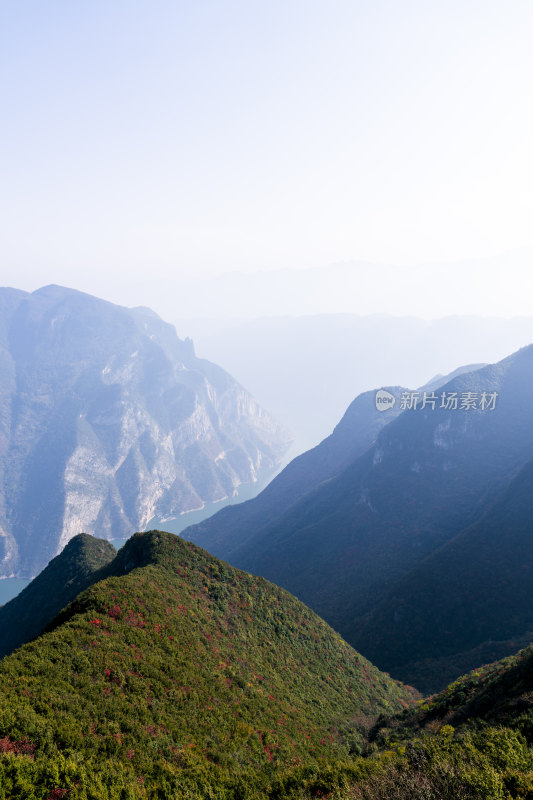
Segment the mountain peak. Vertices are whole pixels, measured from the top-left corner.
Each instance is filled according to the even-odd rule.
[[[36,574],[81,530],[110,538],[126,538],[158,517],[173,517],[234,496],[241,485],[251,483],[275,468],[290,442],[290,436],[225,370],[195,356],[191,340],[180,341],[174,328],[151,312],[129,309],[53,283],[21,298],[0,289],[0,307],[8,309],[0,317],[0,344],[5,365],[0,404],[0,440],[4,442],[0,464],[0,575],[30,576]]]
[[[53,559],[43,571],[16,597],[0,608],[0,658],[40,633],[53,618],[78,594],[91,584],[104,568],[112,562],[117,552],[110,542],[82,533],[72,538],[61,553]]]
[[[0,662],[0,707],[4,713],[2,735],[11,740],[15,731],[9,720],[19,720],[15,742],[25,735],[34,747],[30,770],[55,763],[68,748],[75,771],[80,763],[88,772],[70,777],[85,789],[85,775],[98,774],[103,783],[100,796],[107,796],[108,781],[129,791],[141,774],[149,795],[163,782],[167,796],[211,797],[223,779],[229,797],[274,797],[270,790],[275,769],[284,773],[298,765],[314,769],[333,759],[344,759],[364,746],[363,732],[379,714],[396,712],[414,702],[415,692],[394,682],[357,653],[320,618],[289,593],[267,581],[234,568],[172,534],[154,531],[134,535],[105,569],[105,577],[87,588],[57,616],[44,634]],[[56,694],[60,685],[61,715],[50,714]],[[105,775],[99,767],[112,754],[113,772]],[[46,731],[37,741],[34,731]]]

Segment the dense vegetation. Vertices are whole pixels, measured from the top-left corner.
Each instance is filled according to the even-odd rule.
[[[421,702],[417,706],[396,717],[391,729],[397,727],[403,737],[409,736],[416,730],[434,730],[443,725],[460,726],[466,724],[472,725],[481,722],[512,727],[531,738],[533,734],[533,644],[514,655],[488,665],[481,666],[450,684],[445,690]]]
[[[306,607],[281,588],[233,568],[171,534],[154,532],[136,535],[95,577],[107,576],[84,591],[51,622],[47,632],[0,662],[0,800],[122,800],[219,798],[223,800],[306,800],[327,797],[334,800],[531,800],[533,796],[533,647],[462,677],[438,695],[416,702],[415,693],[379,672]],[[55,576],[62,574],[61,555],[55,563]],[[91,547],[85,536],[76,546]]]
[[[0,658],[37,636],[58,613],[83,590],[96,581],[103,568],[108,566],[116,555],[116,550],[108,541],[80,533],[70,541],[60,555],[53,559],[43,571],[16,597],[0,608]]]
[[[454,800],[530,800],[533,796],[533,647],[529,647],[516,655],[477,669],[456,681],[439,694],[389,720],[382,719],[371,733],[369,750],[377,753],[376,770],[371,777],[360,782],[343,796],[355,800]]]
[[[315,796],[368,773],[368,762],[355,758],[365,747],[364,733],[380,714],[390,714],[413,703],[413,692],[395,683],[359,655],[311,611],[281,588],[230,567],[171,534],[155,532],[133,536],[107,569],[111,575],[83,592],[59,615],[44,635],[16,651],[0,663],[0,799],[46,800],[53,798],[247,798],[299,796],[302,790]]]

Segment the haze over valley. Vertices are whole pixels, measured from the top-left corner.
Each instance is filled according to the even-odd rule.
[[[92,4],[8,0],[0,5],[0,556],[0,800],[531,800],[533,793],[533,109],[533,6],[529,0],[430,3],[275,0],[269,3],[118,0]]]

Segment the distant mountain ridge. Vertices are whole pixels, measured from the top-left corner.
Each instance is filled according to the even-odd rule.
[[[381,429],[400,413],[399,404],[384,413],[377,412],[375,402],[375,392],[366,392],[356,398],[350,405],[345,414],[330,436],[314,448],[298,456],[287,465],[256,498],[229,508],[223,509],[213,517],[187,529],[186,537],[196,541],[211,552],[224,552],[226,558],[230,558],[233,552],[240,552],[248,538],[252,540],[263,527],[269,526],[302,498],[308,495],[322,483],[334,477],[368,449]],[[392,391],[401,392],[403,387],[388,387]]]
[[[402,412],[400,398],[407,389],[401,386],[390,386],[386,389],[398,399],[395,405],[384,412],[376,409],[376,390],[364,392],[353,400],[331,434],[315,447],[293,459],[256,498],[228,509],[220,510],[213,521],[207,520],[189,528],[187,533],[209,551],[216,552],[220,543],[226,558],[230,558],[234,547],[237,552],[242,549],[246,535],[240,525],[242,519],[250,537],[255,536],[257,531],[267,524],[272,525],[273,517],[280,518],[287,509],[322,483],[335,477],[366,451],[374,442],[379,432]],[[472,365],[459,368],[447,376],[436,376],[418,391],[432,391],[463,372],[479,369],[482,365]]]
[[[533,346],[526,347],[496,364],[457,374],[438,388],[441,394],[497,394],[494,410],[430,407],[413,409],[388,417],[389,423],[376,430],[370,445],[356,425],[355,437],[369,445],[362,452],[352,451],[353,459],[315,484],[310,460],[320,461],[321,446],[301,457],[300,464],[307,465],[309,492],[300,494],[291,505],[270,503],[266,492],[239,508],[230,509],[184,532],[184,536],[205,545],[238,566],[264,576],[289,589],[321,615],[351,643],[396,677],[414,682],[424,673],[424,689],[437,688],[470,665],[460,653],[481,647],[490,650],[490,640],[525,636],[529,623],[526,608],[516,620],[517,605],[533,599],[533,586],[524,572],[518,602],[501,603],[497,614],[486,613],[485,623],[468,598],[469,582],[459,586],[453,572],[475,572],[480,602],[492,591],[491,573],[504,583],[504,569],[511,569],[506,588],[508,598],[519,557],[506,557],[498,574],[496,532],[486,541],[483,531],[489,531],[489,516],[482,522],[498,495],[505,492],[515,477],[533,457]],[[457,555],[455,566],[450,566],[456,536],[473,543],[475,530],[481,543],[478,550],[471,544],[467,563]],[[524,529],[505,532],[509,544],[520,536],[525,553],[530,521],[525,490],[522,495]],[[461,624],[452,611],[460,601],[480,631],[460,637]],[[476,570],[476,551],[491,559],[492,570]],[[291,472],[287,470],[277,478],[277,497],[281,497]],[[441,583],[441,569],[447,570],[457,591],[446,592],[446,581]],[[442,670],[442,657],[454,656],[455,666]],[[413,669],[409,641],[421,660]],[[449,620],[441,635],[438,625],[440,617]],[[479,522],[467,536],[462,531]],[[427,658],[435,659],[432,669],[428,668]],[[362,395],[353,407],[365,402]],[[305,485],[305,469],[299,484]],[[491,603],[498,605],[497,592]],[[426,585],[426,596],[418,592]],[[409,609],[413,609],[413,631]]]
[[[185,319],[179,321],[178,330],[186,331],[194,340],[197,352],[221,365],[249,389],[257,400],[294,433],[298,452],[309,449],[328,436],[353,398],[372,387],[387,384],[413,387],[424,384],[435,373],[449,374],[457,364],[494,363],[533,340],[533,317],[507,319],[487,316],[453,316],[429,320],[424,318],[383,314],[363,315],[338,313],[295,316],[272,316],[238,322]]]
[[[28,577],[36,573],[76,534],[89,531],[108,538],[128,535],[144,527],[152,517],[178,514],[233,495],[240,484],[256,480],[259,473],[274,468],[290,441],[289,436],[228,373],[208,361],[196,358],[191,340],[179,340],[173,327],[145,308],[127,309],[67,288],[50,285],[30,294],[10,289],[0,289],[0,575]]]

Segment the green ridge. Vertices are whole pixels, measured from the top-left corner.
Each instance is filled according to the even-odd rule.
[[[515,655],[481,667],[458,679],[444,690],[389,720],[382,719],[373,732],[371,750],[377,756],[371,760],[375,771],[339,796],[343,800],[481,800],[530,800],[533,796],[533,647],[528,647]]]
[[[116,555],[116,549],[107,541],[84,534],[80,534],[69,541],[62,553],[54,558],[42,572],[16,597],[0,608],[0,659],[22,644],[29,641],[42,632],[48,623],[71,601],[82,591],[97,580],[100,571],[110,563]]]
[[[294,597],[263,579],[239,571],[169,533],[153,532],[133,536],[107,568],[110,576],[81,593],[54,621],[47,633],[4,659],[0,665],[0,782],[6,797],[45,800],[51,797],[88,798],[245,798],[287,796],[293,786],[307,786],[319,792],[323,775],[340,774],[364,745],[363,731],[382,713],[391,714],[412,703],[413,692],[391,680],[357,653],[324,622]]]

